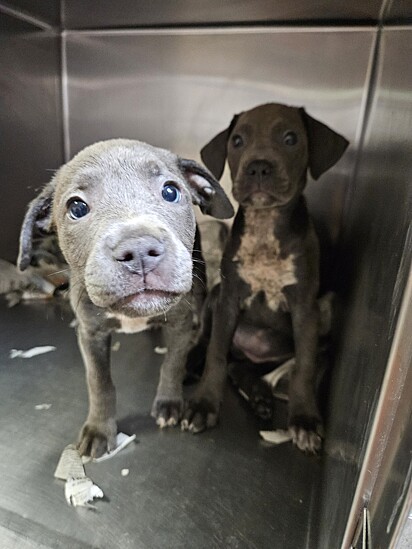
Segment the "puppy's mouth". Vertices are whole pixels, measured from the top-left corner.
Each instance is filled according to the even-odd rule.
[[[236,200],[243,206],[255,209],[275,207],[284,205],[290,200],[292,189],[289,181],[285,178],[279,178],[269,183],[261,182],[251,183],[242,179],[237,180],[234,185],[233,194]]]
[[[159,289],[146,288],[121,298],[111,304],[110,309],[114,312],[121,312],[129,316],[149,316],[163,312],[168,310],[179,301],[181,294],[179,293],[167,291]]]
[[[279,202],[277,198],[271,194],[264,192],[260,191],[256,191],[242,196],[239,200],[239,202],[242,206],[254,208],[254,209],[269,208],[277,205]]]

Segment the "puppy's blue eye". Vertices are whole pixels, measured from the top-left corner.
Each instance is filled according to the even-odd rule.
[[[90,210],[87,204],[83,201],[79,199],[71,199],[68,203],[67,207],[68,209],[68,213],[70,218],[76,220],[81,218],[88,214]]]
[[[162,191],[162,196],[164,200],[173,203],[178,203],[181,199],[181,193],[175,183],[172,182],[168,182],[164,184]]]

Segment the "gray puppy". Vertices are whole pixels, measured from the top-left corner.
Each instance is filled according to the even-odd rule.
[[[235,116],[229,127],[220,133],[203,148],[201,155],[205,164],[217,178],[221,177],[227,157],[233,183],[233,195],[240,205],[223,257],[221,270],[222,280],[214,305],[211,331],[204,374],[181,424],[196,433],[216,424],[226,375],[226,361],[230,346],[255,364],[280,359],[284,350],[290,350],[290,340],[294,341],[296,359],[289,386],[289,426],[294,442],[302,451],[316,452],[321,446],[322,423],[315,396],[316,358],[319,324],[319,310],[317,301],[319,285],[319,252],[318,240],[302,194],[305,186],[308,168],[315,180],[340,159],[348,144],[346,139],[307,114],[304,109],[277,104],[265,104]]]
[[[110,346],[111,332],[121,327],[129,332],[143,330],[156,317],[165,323],[165,336],[168,352],[163,363],[152,413],[161,427],[177,424],[183,411],[182,381],[192,328],[193,313],[202,300],[201,282],[194,274],[193,261],[199,253],[199,244],[194,245],[197,234],[192,203],[199,205],[203,212],[218,218],[227,218],[233,216],[233,208],[216,179],[205,169],[194,161],[181,158],[170,152],[133,140],[116,139],[97,143],[86,148],[60,169],[38,197],[32,201],[25,216],[20,239],[19,267],[22,271],[31,263],[33,230],[40,227],[47,232],[56,231],[61,249],[71,269],[70,300],[78,321],[78,339],[86,370],[89,398],[89,414],[80,434],[78,447],[81,454],[97,457],[106,451],[114,448],[116,433],[116,398],[110,372]]]

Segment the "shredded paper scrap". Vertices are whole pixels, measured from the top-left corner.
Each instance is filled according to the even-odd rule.
[[[54,474],[54,477],[65,481],[65,497],[68,504],[75,507],[78,506],[90,508],[95,508],[91,503],[95,498],[104,498],[103,491],[89,478],[85,474],[84,463],[91,460],[82,458],[74,445],[69,445],[63,451]],[[113,451],[93,460],[95,462],[103,461],[113,457],[130,443],[135,440],[136,435],[129,436],[119,432],[116,438],[117,446]],[[125,469],[121,471],[129,471]],[[121,476],[125,476],[123,472]]]

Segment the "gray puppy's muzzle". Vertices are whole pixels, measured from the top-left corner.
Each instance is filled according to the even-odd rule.
[[[165,244],[163,241],[149,234],[136,237],[130,237],[122,241],[111,250],[112,257],[131,273],[144,277],[146,275],[157,268],[166,255]]]

